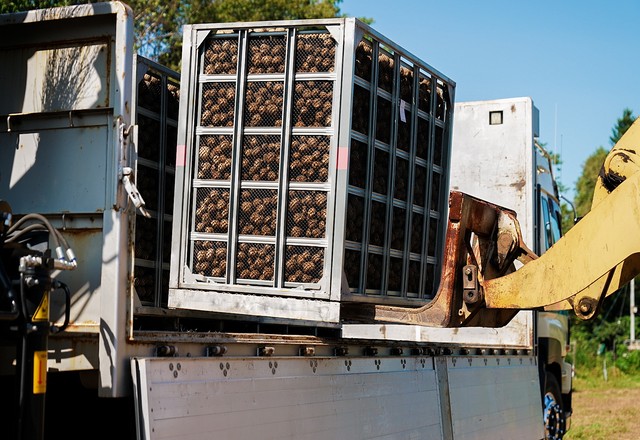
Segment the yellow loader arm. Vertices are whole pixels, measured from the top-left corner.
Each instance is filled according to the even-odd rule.
[[[376,305],[345,306],[343,313],[354,319],[445,327],[479,326],[498,327],[507,324],[518,311],[526,309],[551,310],[572,309],[581,319],[590,319],[596,315],[604,298],[619,289],[640,272],[640,157],[635,153],[640,146],[640,119],[638,119],[610,152],[598,179],[591,211],[543,255],[537,258],[524,244],[514,212],[457,192],[450,194],[450,210],[443,265],[439,290],[428,305],[418,308],[395,307]],[[524,265],[518,271],[512,264],[516,258]]]

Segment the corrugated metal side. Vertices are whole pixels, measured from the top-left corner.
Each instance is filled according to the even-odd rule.
[[[535,357],[513,357],[497,356],[484,358],[451,358],[447,360],[448,366],[449,388],[454,438],[458,440],[475,439],[525,439],[538,440],[544,438],[539,387],[538,371]]]
[[[141,439],[198,439],[203,438],[232,439],[258,438],[271,439],[476,439],[539,439],[543,438],[540,397],[538,389],[536,360],[531,356],[400,356],[396,357],[294,358],[139,358],[132,360],[132,369],[136,382],[136,401]]]
[[[141,439],[228,439],[372,439],[440,439],[442,434],[439,398],[433,361],[429,358],[370,358],[213,358],[133,359],[132,366],[137,382],[139,421],[142,429]]]

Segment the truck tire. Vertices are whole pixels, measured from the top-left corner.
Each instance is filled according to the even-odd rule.
[[[563,404],[560,387],[554,375],[547,371],[545,374],[545,392],[543,396],[543,414],[546,439],[552,439],[561,440],[565,434],[566,426],[566,416],[563,408]]]

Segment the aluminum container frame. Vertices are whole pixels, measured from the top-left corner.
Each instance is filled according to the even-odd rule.
[[[168,307],[210,311],[230,314],[311,321],[328,324],[339,322],[340,301],[419,305],[428,301],[437,288],[446,221],[449,155],[455,82],[357,19],[335,19],[193,25],[185,27],[182,66],[182,90],[180,107],[171,270]],[[259,182],[241,183],[239,158],[233,157],[234,170],[228,182],[204,182],[194,178],[197,167],[195,155],[198,137],[207,134],[233,135],[234,155],[240,154],[243,134],[280,134],[282,142],[280,173],[276,183]],[[247,72],[247,48],[253,31],[286,37],[289,49],[294,45],[299,31],[323,28],[336,42],[335,69],[329,73],[298,73],[295,68],[296,58],[288,52],[285,73],[256,75]],[[288,182],[287,162],[290,137],[298,134],[330,136],[329,177],[325,184]],[[278,231],[274,237],[242,237],[237,231],[238,195],[242,187],[260,189],[278,189]],[[288,191],[309,189],[327,193],[326,232],[323,239],[287,238],[285,210]],[[295,83],[299,81],[329,81],[333,83],[332,126],[321,128],[300,128],[291,126],[291,117]],[[280,80],[284,86],[283,124],[270,128],[244,127],[244,92],[251,82]],[[200,234],[193,230],[196,188],[229,188],[229,231],[223,234]],[[370,152],[367,159],[368,181],[365,188],[359,189],[349,185],[351,142],[355,139],[366,142],[369,151],[388,151],[391,163],[387,177],[387,199],[383,200],[371,190],[375,162]],[[265,243],[276,247],[274,279],[267,283],[239,281],[234,272],[237,247],[240,242]],[[202,85],[211,82],[235,84],[234,120],[232,127],[208,128],[201,126]],[[324,250],[323,278],[314,283],[289,283],[284,280],[285,246],[313,246]],[[209,39],[219,35],[235,38],[239,47],[237,70],[228,75],[203,74],[202,56],[205,44]],[[381,290],[350,288],[343,273],[345,249],[360,250],[360,267],[377,267],[366,262],[369,254],[381,257]],[[200,275],[193,271],[193,243],[197,240],[213,240],[226,245],[226,276],[218,279]],[[409,163],[408,187],[413,185],[415,163],[419,162],[427,174],[425,206],[422,210],[412,205],[412,191],[408,191],[408,201],[395,200],[395,162],[398,157]],[[377,82],[378,50],[388,54],[393,65],[412,70],[415,79],[411,97],[407,101],[400,99],[400,67],[394,67],[393,89],[384,91]],[[345,241],[348,197],[354,194],[362,196],[366,202],[364,239],[362,243]],[[353,93],[356,86],[368,90],[371,107],[368,135],[352,130]],[[384,243],[378,247],[367,245],[367,228],[373,215],[370,208],[372,201],[384,201],[385,219]],[[357,44],[365,40],[371,42],[373,50],[373,76],[369,82],[355,75]],[[421,215],[422,231],[426,231],[432,220],[435,224],[430,246],[431,255],[427,256],[427,233],[422,234],[421,254],[413,254],[409,249],[411,222],[415,214]],[[387,145],[376,139],[376,105],[382,98],[391,111],[391,136]],[[391,220],[395,208],[404,209],[404,252],[391,249]],[[428,123],[429,158],[416,159],[416,126],[419,121]],[[406,116],[405,110],[411,119],[410,144],[404,153],[396,149],[398,119]],[[408,296],[409,262],[419,263],[419,283],[421,295]],[[429,80],[430,108],[424,111],[418,108],[420,77]],[[402,269],[400,290],[388,290],[389,277],[394,271],[391,259],[400,260]],[[440,163],[434,166],[433,147],[436,137],[442,144]],[[439,179],[438,195],[429,194],[434,176]],[[366,286],[366,271],[359,270],[359,286]],[[426,210],[429,201],[435,201],[435,209]]]
[[[166,239],[171,232],[173,197],[168,191],[173,191],[175,176],[175,149],[178,123],[177,118],[179,104],[175,100],[176,108],[172,109],[169,101],[178,99],[173,93],[179,94],[179,84],[180,78],[179,73],[137,54],[134,59],[135,97],[132,116],[132,125],[137,128],[136,139],[136,184],[147,204],[146,208],[150,215],[148,220],[140,212],[136,214],[134,256],[134,284],[141,306],[137,311],[144,311],[143,307],[159,309],[167,305],[170,251],[170,240]],[[148,244],[141,240],[146,237],[139,231],[147,225],[156,231],[152,238],[153,244],[150,249],[141,257],[139,250]],[[157,178],[157,192],[147,193],[142,185],[141,179],[144,174],[143,170],[150,174],[149,179]],[[157,137],[147,139],[143,134],[146,120],[147,130],[157,124]],[[145,87],[157,87],[148,98],[151,102],[141,102],[141,93]],[[152,286],[139,286],[141,279],[147,285],[149,280],[145,278],[151,278],[153,282]],[[154,145],[145,143],[152,140],[158,142]],[[146,295],[141,295],[139,289],[145,289]],[[175,131],[174,136],[169,130]]]

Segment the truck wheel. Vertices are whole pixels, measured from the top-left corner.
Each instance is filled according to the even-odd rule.
[[[563,409],[563,405],[560,388],[554,375],[546,371],[545,378],[545,393],[543,397],[543,411],[546,439],[554,439],[558,440],[562,439],[565,433],[566,421],[566,417]]]

